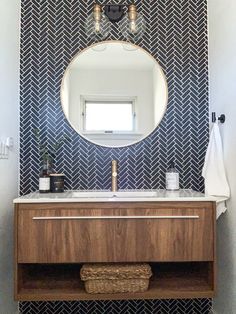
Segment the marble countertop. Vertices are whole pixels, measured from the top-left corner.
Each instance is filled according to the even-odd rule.
[[[128,192],[144,192],[142,191],[150,192],[154,192],[152,196],[140,196],[130,197],[125,196],[97,197],[91,196],[93,192],[103,192],[100,190],[80,190],[72,191],[68,190],[63,193],[53,193],[41,194],[38,192],[33,192],[15,199],[12,201],[16,204],[21,203],[51,203],[86,202],[152,202],[175,201],[214,201],[217,203],[219,203],[226,200],[228,198],[222,197],[206,196],[205,194],[191,190],[192,189],[186,189],[175,191],[169,191],[162,189],[158,190],[126,190]],[[83,197],[78,196],[81,191]],[[86,197],[84,192],[88,192],[88,196]],[[109,192],[108,190],[104,190],[105,193]],[[75,198],[75,192],[77,195]],[[119,190],[122,192],[124,190]]]

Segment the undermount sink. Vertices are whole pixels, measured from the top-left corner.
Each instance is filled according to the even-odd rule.
[[[115,197],[120,198],[129,198],[136,197],[134,198],[141,197],[156,197],[157,195],[156,191],[149,191],[141,190],[137,191],[128,190],[112,192],[113,191],[105,191],[103,190],[99,191],[95,191],[89,190],[91,191],[73,191],[72,193],[72,197],[77,198],[111,198]]]

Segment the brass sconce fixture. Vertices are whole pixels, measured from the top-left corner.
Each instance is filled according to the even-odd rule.
[[[129,26],[129,29],[132,34],[138,33],[137,32],[137,23],[136,25],[137,17],[137,13],[136,6],[133,4],[131,4],[128,9]]]
[[[93,12],[94,24],[94,29],[95,33],[100,33],[101,29],[101,25],[102,13],[101,6],[97,4],[95,4]]]
[[[111,28],[111,23],[118,23],[118,26],[121,33],[127,40],[136,40],[142,37],[145,30],[145,21],[141,13],[138,12],[135,4],[133,3],[128,5],[116,4],[108,4],[103,6],[96,3],[93,8],[93,12],[88,17],[86,21],[86,33],[88,37],[96,39],[104,39],[110,34]]]

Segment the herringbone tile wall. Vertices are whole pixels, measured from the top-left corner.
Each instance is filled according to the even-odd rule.
[[[91,144],[79,136],[66,121],[60,105],[60,87],[62,76],[73,55],[93,41],[85,35],[84,22],[87,14],[91,12],[94,0],[22,0],[21,35],[21,89],[20,94],[21,106],[20,134],[21,140],[20,163],[20,191],[24,194],[38,189],[38,176],[40,164],[37,147],[33,133],[34,128],[40,128],[42,140],[50,146],[65,134],[71,138],[71,142],[65,144],[58,154],[55,163],[56,169],[66,174],[66,189],[93,189],[110,188],[110,163],[113,158],[119,160],[119,188],[164,188],[164,175],[169,161],[173,159],[180,173],[180,183],[182,188],[192,188],[201,192],[204,188],[201,172],[208,140],[208,53],[207,30],[207,0],[137,0],[138,9],[144,14],[148,26],[145,36],[136,43],[153,54],[159,61],[167,76],[169,91],[169,100],[167,112],[159,127],[145,140],[135,145],[125,148],[108,149]],[[163,313],[178,314],[207,313],[211,300],[168,301],[95,302],[59,302],[41,303],[26,302],[19,303],[22,313]],[[117,25],[113,25],[109,39],[124,39],[118,29]],[[128,3],[129,1],[113,1],[113,3]],[[103,0],[99,3],[108,2]]]
[[[155,300],[123,301],[100,301],[66,302],[20,302],[20,313],[23,314],[207,314],[211,313],[212,303],[211,299],[194,299],[192,300]]]
[[[204,189],[201,171],[208,139],[208,92],[207,27],[207,0],[153,0],[137,1],[138,7],[145,17],[148,27],[144,37],[137,44],[152,53],[159,61],[167,76],[169,89],[169,100],[167,112],[159,127],[145,140],[131,147],[111,149],[101,147],[91,144],[79,136],[66,121],[60,105],[60,86],[63,73],[72,57],[78,51],[92,42],[85,35],[84,22],[87,14],[91,12],[94,0],[22,0],[21,39],[21,119],[20,128],[21,144],[20,165],[21,193],[24,194],[38,189],[38,176],[40,164],[37,148],[32,130],[36,127],[41,130],[42,139],[47,142],[49,147],[62,136],[66,134],[71,138],[71,142],[64,145],[58,154],[55,163],[57,170],[66,174],[66,189],[93,189],[110,188],[110,163],[112,158],[119,160],[120,170],[119,184],[121,188],[164,188],[164,175],[169,161],[174,159],[180,174],[180,183],[182,188],[192,188],[200,191]],[[117,25],[113,25],[109,39],[124,39],[119,32]]]

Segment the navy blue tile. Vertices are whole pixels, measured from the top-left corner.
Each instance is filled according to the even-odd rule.
[[[84,18],[91,11],[94,0],[80,0],[22,0],[21,34],[20,115],[20,185],[21,195],[38,189],[39,157],[33,133],[34,128],[40,128],[42,139],[50,146],[65,134],[71,138],[71,142],[65,144],[59,152],[55,161],[56,170],[64,172],[66,176],[65,184],[67,189],[89,189],[110,188],[110,162],[114,158],[120,161],[119,188],[165,188],[165,171],[170,160],[175,160],[176,166],[180,172],[180,183],[182,188],[192,188],[200,191],[204,191],[204,182],[200,174],[208,141],[208,53],[207,30],[207,0],[172,0],[158,1],[154,0],[136,1],[139,9],[147,19],[147,30],[143,38],[135,42],[151,53],[160,63],[167,77],[169,92],[168,109],[159,127],[145,140],[135,145],[124,148],[110,149],[91,144],[78,135],[70,126],[65,118],[60,105],[60,85],[63,74],[72,57],[79,51],[94,41],[86,37],[84,26]],[[88,313],[142,313],[181,314],[208,313],[211,306],[211,300],[201,300],[163,301],[159,300],[151,301],[81,302],[20,302],[21,313]],[[114,23],[109,39],[124,39]],[[126,0],[121,3],[130,3]],[[108,2],[101,0],[100,3]]]

